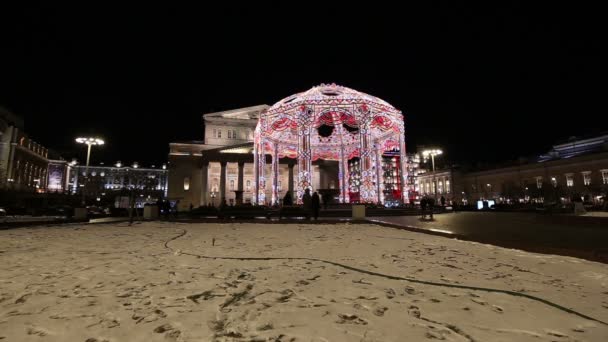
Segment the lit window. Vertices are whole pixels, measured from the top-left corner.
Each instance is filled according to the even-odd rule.
[[[102,177],[106,176],[105,175],[105,172],[101,172],[100,175]]]
[[[574,183],[573,185],[573,175],[571,174],[567,174],[566,177],[566,183],[567,187],[573,187]]]
[[[587,186],[591,184],[591,173],[589,172],[585,172],[583,173],[583,177],[584,185],[586,185]]]
[[[449,195],[450,191],[450,180],[446,180],[446,193],[448,193]]]
[[[189,190],[190,186],[190,179],[189,177],[185,177],[184,180],[184,190],[187,191]]]
[[[251,187],[251,181],[249,180],[247,180],[246,185],[246,190],[249,191],[250,191]]]
[[[442,194],[443,192],[443,182],[441,181],[440,180],[437,184],[438,189],[438,193]]]
[[[432,189],[431,188],[432,193],[435,193],[436,191],[436,182],[433,181],[431,185]]]
[[[603,184],[608,184],[608,170],[601,170],[602,174]]]
[[[553,187],[557,187],[557,182],[556,177],[552,177],[551,180],[552,185]]]
[[[230,180],[230,190],[234,190],[234,180]]]
[[[537,177],[536,180],[536,184],[538,189],[541,189],[542,187],[542,177]]]

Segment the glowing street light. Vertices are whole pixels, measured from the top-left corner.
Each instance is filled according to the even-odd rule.
[[[104,140],[98,138],[88,137],[80,137],[75,139],[77,143],[84,144],[88,145],[87,154],[86,164],[85,171],[85,178],[84,182],[85,186],[88,179],[88,170],[90,158],[91,150],[91,146],[96,145],[102,145],[105,143]],[[86,187],[87,186],[83,187],[82,196],[82,203],[83,207],[86,203],[85,202],[85,191]]]
[[[426,160],[429,157],[427,156],[431,156],[432,164],[432,170],[435,171],[435,168],[434,157],[443,153],[442,150],[438,149],[428,149],[430,150],[426,150],[422,151],[422,154]]]
[[[428,149],[422,151],[422,154],[425,159],[428,159],[428,156],[430,156],[432,161],[433,180],[433,184],[435,197],[437,197],[437,185],[435,179],[435,173],[434,175],[435,168],[434,157],[443,154],[442,150],[438,149]]]

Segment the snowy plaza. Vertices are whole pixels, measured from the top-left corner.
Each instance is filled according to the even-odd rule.
[[[58,226],[0,231],[0,341],[384,341],[444,340],[449,341],[606,341],[608,334],[608,292],[608,265],[569,257],[538,254],[410,232],[367,224],[189,224],[149,222],[129,227],[126,223]]]

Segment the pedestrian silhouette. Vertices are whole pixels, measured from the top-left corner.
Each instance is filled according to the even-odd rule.
[[[314,192],[312,196],[311,204],[313,215],[316,221],[318,219],[320,207],[320,198],[317,192]]]

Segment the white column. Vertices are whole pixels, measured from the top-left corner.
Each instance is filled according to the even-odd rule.
[[[209,194],[208,183],[208,178],[209,162],[207,161],[203,161],[202,163],[201,174],[201,183],[200,202],[200,206],[204,206],[208,204],[209,202],[208,198]]]
[[[224,204],[226,200],[226,170],[227,162],[225,161],[220,161],[220,190],[219,188],[220,194],[220,205]]]

